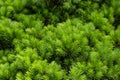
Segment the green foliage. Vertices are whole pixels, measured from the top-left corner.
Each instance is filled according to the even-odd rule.
[[[6,26],[1,24],[0,25],[0,49],[8,49],[13,48],[12,41],[13,40],[12,33],[11,29],[8,27],[6,27],[7,25]]]
[[[119,80],[120,78],[120,22],[120,0],[63,0],[0,0],[0,80]]]
[[[29,77],[33,80],[33,79],[38,80],[38,79],[49,80],[53,79],[58,80],[66,79],[65,78],[65,74],[63,70],[61,70],[60,66],[56,65],[56,63],[54,62],[50,63],[52,64],[47,64],[46,61],[40,61],[36,60],[38,61],[34,61],[32,65],[29,70],[30,71],[27,71],[25,75],[27,76],[24,78],[29,78]],[[39,65],[42,64],[41,66]]]

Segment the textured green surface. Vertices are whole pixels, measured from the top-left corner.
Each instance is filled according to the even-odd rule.
[[[0,0],[0,80],[120,80],[120,0]]]

